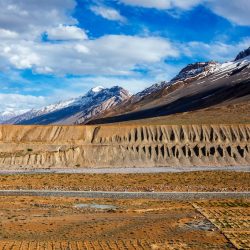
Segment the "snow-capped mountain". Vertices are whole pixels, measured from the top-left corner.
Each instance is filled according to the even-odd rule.
[[[171,81],[163,81],[159,83],[154,84],[142,91],[135,94],[125,101],[119,105],[118,104],[117,110],[123,110],[130,111],[134,110],[138,108],[138,104],[150,102],[157,99],[162,95],[164,91],[173,88],[177,88],[177,83],[187,83],[193,81],[197,79],[201,79],[212,74],[220,67],[219,63],[211,61],[212,62],[199,62],[188,65],[180,71],[178,75],[174,77]],[[114,114],[118,111],[109,110],[110,114]],[[151,101],[147,101],[148,98]]]
[[[223,103],[225,105],[228,103],[239,103],[250,100],[250,49],[248,49],[239,53],[235,60],[221,64],[216,62],[199,62],[190,64],[183,68],[171,81],[155,84],[141,92],[134,95],[127,100],[116,107],[102,114],[89,123],[94,124],[119,122],[142,119],[156,117],[202,109]]]
[[[153,85],[138,93],[131,97],[133,99],[132,103],[138,101],[147,96],[164,89],[169,87],[179,81],[183,81],[187,82],[190,80],[199,79],[209,75],[216,71],[220,65],[219,63],[211,61],[212,62],[199,62],[187,65],[187,66],[180,71],[178,75],[174,77],[171,81],[163,81],[159,83],[153,84]]]
[[[165,81],[155,84],[136,94],[131,97],[132,102],[136,102],[156,92],[161,91],[167,88],[169,88],[177,83],[182,82],[186,83],[206,77],[214,73],[219,71],[230,70],[235,69],[236,70],[247,65],[250,61],[248,57],[250,56],[250,47],[246,50],[240,52],[234,61],[232,61],[220,64],[220,63],[214,61],[204,62],[198,62],[189,64],[180,71],[173,79],[169,81]]]
[[[103,111],[120,103],[126,99],[130,96],[129,92],[122,88],[117,86],[110,88],[106,88],[99,86],[90,90],[86,95],[49,105],[40,109],[35,110],[31,110],[25,113],[12,118],[4,122],[10,124],[77,124],[81,122],[84,122],[92,117],[92,115],[97,114]]]

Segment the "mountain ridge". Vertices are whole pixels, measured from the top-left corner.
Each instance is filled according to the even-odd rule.
[[[242,53],[247,56],[241,56],[240,59],[220,64],[215,62],[201,62],[190,64],[181,70],[179,74],[168,83],[164,83],[158,88],[150,93],[140,97],[137,102],[136,95],[132,96],[129,101],[119,104],[116,110],[109,110],[104,112],[102,116],[96,117],[88,124],[99,124],[119,122],[126,122],[130,120],[138,120],[187,112],[225,104],[244,101],[250,101],[250,65],[249,67],[250,57],[246,53]]]

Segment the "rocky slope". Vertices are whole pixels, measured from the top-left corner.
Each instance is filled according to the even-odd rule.
[[[38,110],[31,110],[22,115],[16,116],[4,122],[10,124],[72,124],[76,124],[88,121],[91,117],[100,113],[107,109],[117,105],[126,99],[130,96],[129,92],[120,87],[116,86],[109,89],[101,87],[97,87],[90,90],[86,95],[76,98],[50,105]]]

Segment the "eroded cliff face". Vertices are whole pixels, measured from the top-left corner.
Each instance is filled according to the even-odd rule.
[[[85,167],[131,167],[135,166],[139,167],[158,166],[190,166],[196,165],[205,166],[212,165],[216,166],[229,165],[250,165],[250,125],[190,125],[180,126],[176,125],[172,126],[168,125],[156,126],[28,126],[3,126],[0,126],[0,165],[1,169],[44,168]]]

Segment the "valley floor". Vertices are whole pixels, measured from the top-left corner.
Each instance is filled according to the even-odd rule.
[[[245,167],[245,172],[233,171],[231,169],[215,171],[199,171],[160,173],[105,173],[101,174],[93,173],[52,173],[0,174],[0,250],[88,250],[167,249],[187,249],[191,250],[210,249],[250,249],[250,173]],[[169,192],[164,194],[157,192]]]
[[[250,191],[250,172],[222,171],[194,171],[192,172],[166,173],[148,173],[126,174],[111,173],[105,174],[83,174],[77,173],[73,174],[63,173],[44,173],[0,175],[0,190],[41,190],[84,191],[117,191],[146,192],[150,191],[161,192],[230,192],[238,191],[239,192]]]
[[[74,250],[101,249],[250,249],[250,199],[206,200],[172,201],[141,199],[132,200],[122,199],[97,199],[75,198],[37,197],[6,197],[0,196],[0,219],[1,223],[0,232],[0,249],[16,249],[20,250],[33,249],[70,249]]]

